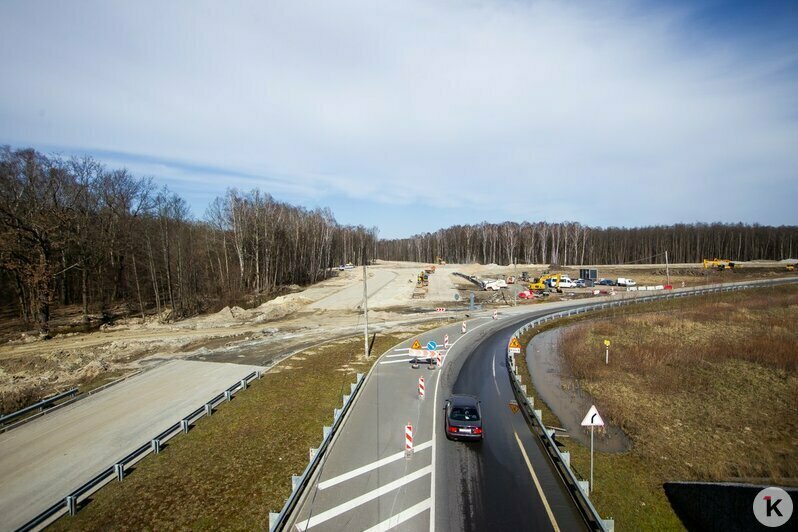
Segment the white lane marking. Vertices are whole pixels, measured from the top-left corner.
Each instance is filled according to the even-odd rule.
[[[437,428],[437,418],[438,408],[437,395],[439,387],[439,383],[442,373],[438,371],[435,383],[435,390],[433,398],[433,439],[431,467],[432,467],[431,480],[430,513],[430,518],[429,531],[435,532],[435,498],[436,486],[435,482],[436,460],[436,440],[438,433]],[[454,346],[465,335],[462,335],[450,344],[446,356],[451,352]],[[472,331],[483,325],[492,322],[486,321],[485,323],[475,326]]]
[[[408,357],[412,356],[408,353],[401,353],[399,354],[389,355],[385,355],[385,358],[394,358],[404,357]]]
[[[371,463],[329,479],[318,484],[318,488],[322,490],[331,487],[340,483],[356,477],[360,475],[406,457],[405,451],[399,452]],[[432,441],[430,440],[414,446],[414,453],[419,452],[432,447]]]
[[[406,363],[411,361],[415,359],[413,358],[405,358],[405,359],[386,361],[380,362],[381,365],[400,363]],[[419,357],[419,361],[426,359],[426,357]]]
[[[555,532],[559,532],[559,528],[549,504],[529,459],[517,433],[514,430],[514,433],[517,443],[532,477],[535,485],[540,496],[552,525]]]
[[[498,395],[501,396],[501,394],[497,383],[496,374],[496,355],[494,351],[494,353],[492,367],[493,376],[494,382],[495,387]]]
[[[366,530],[365,532],[383,532],[399,525],[417,515],[430,508],[431,504],[431,499],[427,499],[415,505],[414,505],[399,513]]]
[[[297,530],[304,531],[319,524],[323,523],[361,505],[366,503],[403,486],[430,474],[433,466],[426,466],[403,477],[337,506],[313,516],[309,519],[296,524]]]
[[[410,348],[396,348],[392,351],[399,353],[397,352],[404,352],[406,357],[406,353],[412,349]],[[398,356],[403,356],[401,355],[386,355],[386,357],[391,357],[391,356],[395,357]]]

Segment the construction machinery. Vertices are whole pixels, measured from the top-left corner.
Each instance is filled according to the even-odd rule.
[[[794,272],[798,269],[796,266],[796,264],[788,264],[785,266],[785,270],[789,272]]]
[[[740,267],[735,262],[727,259],[723,259],[713,258],[712,260],[706,259],[703,260],[703,265],[704,269],[713,269],[719,271],[729,270],[733,270]]]
[[[435,273],[436,267],[435,265],[428,265],[424,267],[424,271],[428,274],[432,274]]]
[[[428,274],[426,271],[422,270],[419,274],[417,280],[417,286],[420,287],[424,286],[428,286],[429,282],[429,279]]]
[[[436,263],[439,265],[445,265],[447,264],[445,260],[444,260],[439,256],[437,257],[436,258]]]
[[[533,282],[529,284],[529,288],[531,291],[542,292],[553,286],[557,292],[561,292],[560,285],[561,274],[547,274],[537,278]]]

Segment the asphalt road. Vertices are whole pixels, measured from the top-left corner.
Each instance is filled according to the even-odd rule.
[[[519,318],[506,316],[494,321],[488,317],[469,320],[467,334],[460,333],[460,324],[432,331],[417,337],[423,345],[431,339],[442,345],[444,333],[449,335],[451,344],[441,369],[411,368],[407,351],[413,339],[383,355],[343,423],[327,455],[289,521],[290,530],[385,530],[396,527],[401,530],[582,530],[586,526],[536,437],[530,432],[521,413],[513,414],[507,405],[513,397],[503,357],[511,332],[518,327]],[[481,398],[486,438],[482,443],[448,442],[443,431],[442,407],[451,393],[469,393]],[[413,424],[415,450],[409,459],[404,452],[406,423]],[[417,390],[420,375],[426,379],[426,398],[419,401]]]
[[[157,367],[0,435],[0,530],[14,530],[113,463],[150,439],[258,367],[244,365],[188,361],[173,361]]]

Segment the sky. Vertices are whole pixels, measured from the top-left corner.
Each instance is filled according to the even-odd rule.
[[[457,224],[505,221],[574,221],[593,226],[633,226],[714,221],[798,225],[798,1],[717,2],[460,0],[344,1],[207,1],[3,0],[0,9],[0,143],[61,155],[91,154],[112,168],[125,167],[138,176],[150,176],[187,200],[195,217],[203,218],[207,205],[228,188],[265,190],[277,199],[309,208],[330,207],[340,223],[379,228],[381,238],[400,238]]]

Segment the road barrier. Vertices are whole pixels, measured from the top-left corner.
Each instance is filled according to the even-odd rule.
[[[160,452],[164,443],[181,432],[188,432],[188,427],[205,415],[211,415],[213,408],[237,392],[245,389],[248,383],[261,377],[260,370],[251,373],[222,392],[178,422],[172,425],[98,474],[26,523],[18,531],[27,531],[41,529],[48,525],[64,514],[75,515],[78,509],[78,505],[103,486],[115,478],[121,481],[124,477],[126,468],[131,466],[151,452],[156,453]]]
[[[356,382],[350,384],[350,393],[343,395],[343,404],[341,409],[333,409],[333,426],[324,426],[322,430],[323,440],[318,449],[310,449],[308,465],[300,476],[292,476],[292,492],[279,513],[269,512],[269,530],[273,532],[284,528],[290,515],[296,507],[312,476],[324,459],[326,452],[348,413],[351,406],[354,402],[362,389],[365,379],[363,373],[356,373]]]
[[[423,377],[419,377],[418,384],[418,396],[421,401],[425,398],[425,382]]]
[[[405,426],[405,449],[406,455],[410,456],[413,452],[413,428],[411,422],[407,422],[409,423]]]
[[[51,397],[47,398],[27,407],[21,409],[9,414],[0,417],[0,426],[5,424],[17,418],[25,415],[38,409],[42,410],[57,401],[64,398],[72,396],[78,393],[78,387],[74,388]]]
[[[528,420],[533,424],[537,434],[542,440],[545,448],[589,525],[595,530],[610,532],[614,531],[614,520],[601,518],[588,496],[588,482],[577,478],[570,465],[570,453],[560,450],[554,438],[555,431],[546,427],[542,420],[542,411],[534,408],[534,399],[527,395],[526,385],[522,384],[523,377],[519,375],[514,356],[508,348],[506,356],[508,370],[510,374],[512,387],[518,403]],[[594,304],[548,314],[528,322],[513,333],[513,338],[519,338],[527,331],[555,320],[595,311],[633,304],[692,296],[774,286],[798,282],[797,278],[783,278],[772,280],[766,280],[681,290],[662,294],[624,299]]]

